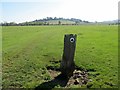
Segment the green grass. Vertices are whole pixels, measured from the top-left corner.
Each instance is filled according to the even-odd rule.
[[[33,88],[48,80],[52,80],[51,79],[46,69],[46,65],[52,65],[54,66],[56,64],[52,64],[48,61],[52,60],[56,60],[57,61],[61,60],[63,51],[64,37],[65,34],[77,34],[77,39],[75,57],[75,61],[76,65],[80,67],[89,71],[89,78],[93,80],[86,85],[81,88],[87,87],[87,85],[92,84],[92,88],[116,88],[118,83],[118,31],[117,26],[99,25],[83,25],[81,26],[13,26],[3,27],[2,30],[2,42],[3,48],[2,46],[3,51],[2,52],[3,56],[2,65],[2,70],[3,88]],[[55,66],[59,68],[59,64]]]

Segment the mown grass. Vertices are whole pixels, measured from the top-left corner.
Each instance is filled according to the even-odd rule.
[[[92,82],[90,82],[86,85],[81,88],[87,87],[87,85],[92,85],[91,88],[116,88],[118,83],[118,31],[117,26],[99,25],[83,25],[81,26],[14,26],[2,27],[2,42],[3,48],[2,54],[3,58],[2,63],[3,63],[2,68],[3,88],[34,88],[43,82],[50,80],[52,79],[49,75],[47,69],[46,71],[46,66],[52,65],[53,66],[59,67],[59,64],[51,64],[50,61],[53,60],[57,61],[61,60],[63,51],[63,45],[64,35],[67,34],[77,34],[77,40],[75,56],[75,61],[76,65],[83,69],[85,69],[89,71],[89,79],[92,79]]]

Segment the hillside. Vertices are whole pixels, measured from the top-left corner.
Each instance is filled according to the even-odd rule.
[[[84,20],[73,18],[68,19],[70,18],[65,19],[67,18],[61,18],[53,17],[55,18],[49,17],[46,18],[33,20],[34,21],[28,21],[20,23],[18,23],[18,24],[14,22],[11,22],[7,23],[9,22],[0,23],[0,26],[27,26],[32,25],[30,26],[39,25],[81,25],[90,24],[91,25],[98,24],[113,25],[118,25],[116,24],[120,23],[120,20],[116,20],[106,21],[99,22],[95,21],[96,22],[91,22]]]
[[[100,22],[98,23],[107,24],[116,24],[120,23],[120,20],[112,20],[110,21],[106,21]]]
[[[78,25],[84,23],[89,23],[89,21],[85,21],[84,19],[83,21],[80,19],[72,18],[68,19],[62,18],[53,17],[55,18],[50,17],[46,17],[48,18],[38,19],[33,21],[20,23],[22,25]]]

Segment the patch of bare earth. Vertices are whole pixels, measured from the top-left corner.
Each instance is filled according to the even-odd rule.
[[[52,69],[48,70],[50,77],[53,79],[59,75],[60,73],[60,71],[50,70]]]
[[[88,80],[88,75],[87,71],[83,71],[75,69],[72,76],[70,77],[65,87],[70,87],[72,85],[80,85],[81,86],[87,84]],[[49,69],[48,71],[50,75],[51,78],[53,79],[62,73],[59,71]]]

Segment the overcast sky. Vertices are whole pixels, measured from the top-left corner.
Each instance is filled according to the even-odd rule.
[[[1,0],[0,3],[1,7],[0,9],[0,13],[2,17],[2,23],[3,21],[12,22],[10,21],[19,22],[32,21],[32,20],[45,18],[48,17],[55,17],[72,18],[76,18],[84,20],[93,21],[103,21],[114,20],[118,18],[118,1],[120,0]]]

